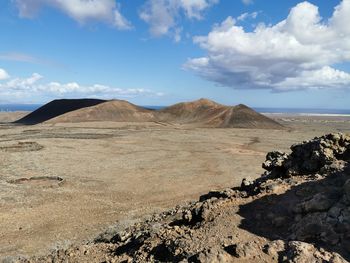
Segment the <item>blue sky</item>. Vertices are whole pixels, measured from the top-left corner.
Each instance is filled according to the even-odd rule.
[[[82,0],[2,0],[0,6],[0,103],[43,103],[56,98],[96,97],[125,99],[141,105],[164,105],[206,97],[227,104],[243,103],[255,107],[333,108],[348,109],[350,97],[350,0],[309,1],[223,0],[92,0],[88,3]]]

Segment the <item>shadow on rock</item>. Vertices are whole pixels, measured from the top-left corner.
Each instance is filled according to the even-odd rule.
[[[346,259],[350,261],[350,179],[349,170],[339,173],[335,173],[327,177],[317,180],[307,181],[298,185],[293,186],[285,192],[281,191],[270,195],[266,195],[247,204],[240,206],[239,215],[243,217],[240,227],[253,233],[271,240],[281,240],[288,241],[295,240],[313,244],[315,247],[324,249],[331,252],[337,252]]]

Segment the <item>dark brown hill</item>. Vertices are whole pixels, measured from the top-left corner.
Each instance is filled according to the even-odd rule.
[[[105,100],[93,99],[62,99],[58,100],[54,100],[48,103],[15,122],[21,124],[29,124],[29,125],[41,123],[58,116],[63,114],[83,108],[94,106],[99,104],[105,102]]]
[[[155,120],[154,111],[143,108],[123,100],[112,100],[110,101],[106,101],[97,105],[86,108],[84,108],[61,115],[49,120],[48,123],[63,123],[86,122],[103,121],[126,122],[146,122]]]
[[[275,129],[280,129],[284,127],[275,121],[265,116],[242,104],[235,106],[227,106],[205,99],[201,99],[196,101],[176,104],[159,111],[158,114],[158,118],[163,121],[167,121],[186,124],[195,124],[208,127],[233,128],[252,128]]]
[[[205,99],[201,99],[196,101],[179,103],[158,111],[158,118],[164,121],[170,121],[182,123],[204,123],[221,113],[225,107],[225,106],[209,100]]]
[[[223,121],[220,126],[226,128],[250,128],[271,129],[280,129],[285,127],[277,122],[269,118],[264,115],[259,113],[243,104],[238,105],[233,107],[228,107],[229,109],[223,115]]]

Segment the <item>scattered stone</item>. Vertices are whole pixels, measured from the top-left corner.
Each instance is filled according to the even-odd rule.
[[[201,196],[199,201],[180,206],[163,213],[155,215],[122,231],[109,233],[79,250],[73,247],[66,250],[59,250],[46,257],[17,261],[26,263],[43,262],[217,262],[280,262],[303,263],[325,262],[342,263],[350,259],[350,168],[349,164],[350,136],[338,133],[321,136],[292,146],[290,154],[275,151],[267,154],[263,167],[267,170],[261,177],[253,181],[248,178],[244,179],[240,188],[213,191]]]

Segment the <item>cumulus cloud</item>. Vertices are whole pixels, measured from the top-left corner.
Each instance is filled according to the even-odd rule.
[[[175,40],[179,38],[179,30],[177,20],[182,16],[186,17],[186,18],[199,20],[202,19],[203,12],[207,9],[213,5],[218,3],[220,0],[147,0],[141,10],[140,14],[140,18],[150,25],[150,32],[152,36],[158,37],[163,35],[170,34],[175,37]]]
[[[341,88],[350,87],[350,73],[335,69],[333,65],[350,62],[350,0],[343,0],[336,8],[331,18],[326,20],[321,18],[318,7],[308,2],[303,2],[293,7],[286,19],[274,25],[259,24],[253,32],[248,32],[242,27],[237,25],[235,19],[229,17],[219,25],[215,26],[207,36],[196,36],[193,41],[208,53],[205,57],[189,59],[184,67],[195,72],[206,79],[213,81],[221,85],[237,88],[256,88],[271,89],[277,91],[282,91],[311,88]]]
[[[60,10],[80,23],[83,24],[90,20],[103,21],[112,24],[117,28],[121,30],[131,29],[131,23],[123,17],[115,0],[46,0],[16,0],[16,2],[19,12],[20,17],[31,18],[37,15],[41,8],[45,6],[49,6]]]
[[[12,103],[16,102],[21,103],[38,103],[57,98],[84,98],[82,97],[111,99],[116,98],[132,98],[140,96],[148,96],[153,97],[162,96],[162,93],[158,93],[145,89],[125,89],[113,87],[106,85],[97,84],[91,85],[82,85],[76,82],[63,83],[59,82],[50,82],[46,83],[42,81],[44,77],[37,73],[35,73],[26,78],[9,78],[8,80],[0,82],[0,97],[2,101],[7,101]]]
[[[3,69],[0,68],[0,80],[3,80],[9,78],[9,76],[7,72]]]

